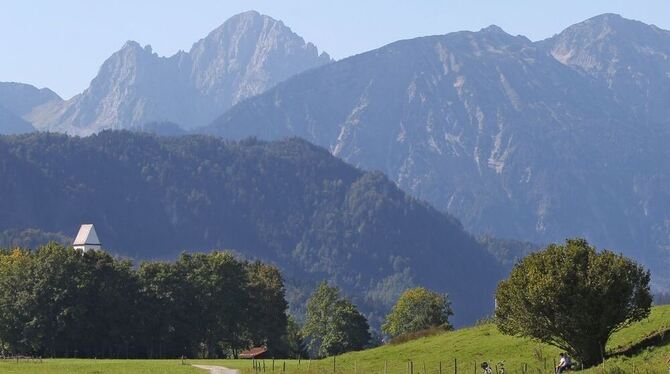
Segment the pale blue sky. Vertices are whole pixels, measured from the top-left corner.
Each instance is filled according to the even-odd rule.
[[[571,24],[601,13],[613,12],[670,30],[670,0],[556,0],[408,0],[404,1],[382,0],[197,0],[186,1],[166,0],[30,0],[2,0],[0,12],[0,81],[18,81],[51,88],[66,99],[86,88],[103,61],[128,40],[137,40],[141,45],[150,44],[159,55],[171,55],[180,49],[188,50],[192,44],[234,14],[253,9],[281,20],[297,33],[338,59],[379,47],[399,39],[464,30],[477,30],[494,23],[512,34],[523,34],[533,40],[549,37]]]

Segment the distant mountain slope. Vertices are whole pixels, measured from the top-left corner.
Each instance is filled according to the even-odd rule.
[[[0,134],[20,134],[30,132],[35,130],[32,125],[7,109],[0,104]]]
[[[160,57],[148,46],[142,48],[138,43],[129,41],[105,62],[88,89],[70,100],[38,108],[27,117],[40,129],[87,135],[105,129],[124,129],[150,122],[173,122],[188,128],[208,123],[232,105],[243,99],[260,93],[292,75],[332,61],[326,53],[319,54],[314,44],[307,43],[281,22],[255,12],[249,11],[232,17],[205,38],[195,43],[189,52],[180,52],[170,57]]]
[[[22,117],[28,114],[35,108],[46,103],[54,101],[57,102],[62,100],[59,96],[47,88],[39,89],[33,86],[26,84],[11,82],[0,82],[0,134],[15,134],[35,131],[34,127]]]
[[[74,233],[82,222],[93,222],[104,246],[114,252],[139,258],[170,258],[184,250],[234,249],[249,257],[256,257],[279,264],[292,283],[304,288],[293,293],[293,299],[304,301],[305,287],[325,277],[342,286],[379,323],[381,315],[407,286],[422,285],[441,291],[448,291],[454,303],[457,323],[469,323],[491,311],[493,290],[503,271],[494,258],[463,229],[458,221],[403,193],[380,173],[365,173],[330,155],[327,151],[298,139],[266,144],[252,140],[236,143],[200,136],[169,138],[126,132],[104,132],[98,135],[84,138],[42,133],[16,137],[0,137],[0,211],[13,213],[0,215],[0,230],[34,227],[47,232]]]
[[[54,92],[47,88],[39,89],[31,85],[13,82],[0,82],[0,105],[9,110],[17,116],[24,116],[28,114],[35,108],[46,103],[53,101],[59,102],[63,100]]]
[[[475,32],[464,32],[405,40],[301,74],[256,97],[236,105],[201,132],[237,139],[254,135],[267,140],[296,135],[329,149],[332,153],[359,167],[381,170],[397,182],[400,187],[461,219],[467,229],[475,233],[545,243],[582,235],[601,247],[610,247],[638,258],[656,270],[654,281],[670,287],[670,278],[666,274],[670,249],[670,195],[668,191],[670,155],[670,105],[669,32],[611,15],[602,15],[572,27],[552,39],[535,43],[521,36],[512,36],[494,26]]]

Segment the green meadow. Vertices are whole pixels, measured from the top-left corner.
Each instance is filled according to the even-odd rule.
[[[270,373],[305,374],[332,373],[334,368],[336,373],[353,374],[375,373],[406,374],[410,371],[415,374],[455,373],[455,365],[458,373],[480,373],[478,366],[484,360],[495,364],[503,360],[508,373],[551,373],[554,361],[559,353],[558,349],[526,339],[505,336],[499,333],[493,323],[476,326],[417,339],[403,344],[387,345],[373,349],[346,354],[321,360],[275,360],[267,359],[259,362],[260,372]],[[616,333],[608,345],[608,357],[604,365],[583,371],[587,373],[669,373],[665,361],[670,355],[670,306],[653,307],[650,317]],[[41,363],[17,362],[5,361],[0,363],[0,374],[101,374],[114,373],[127,374],[198,373],[202,371],[183,364],[178,360],[102,360],[46,359]],[[188,364],[218,365],[238,369],[245,373],[253,373],[252,361],[246,360],[187,360]]]

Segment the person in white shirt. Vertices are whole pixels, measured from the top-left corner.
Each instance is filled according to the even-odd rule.
[[[559,374],[563,373],[569,369],[569,359],[566,353],[560,353],[560,359],[558,364],[556,368],[556,373]]]

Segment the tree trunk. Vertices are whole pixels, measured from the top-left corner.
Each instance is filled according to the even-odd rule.
[[[578,347],[575,347],[575,357],[580,361],[578,362],[583,363],[584,367],[590,367],[598,364],[602,362],[604,358],[606,340],[599,340],[586,342]]]

